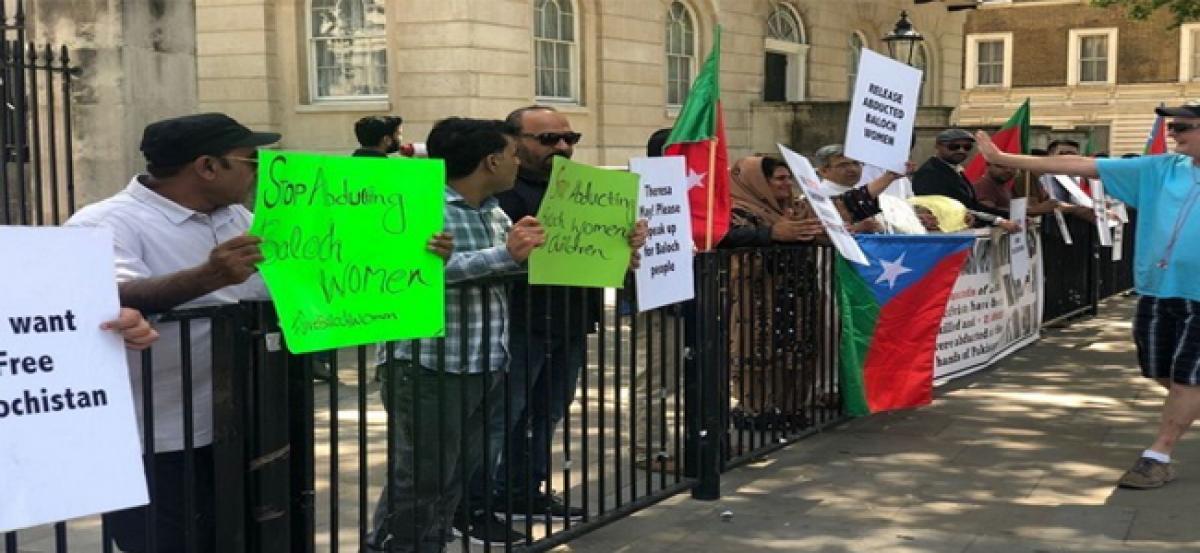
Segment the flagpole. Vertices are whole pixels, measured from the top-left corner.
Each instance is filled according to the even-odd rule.
[[[707,177],[708,182],[706,186],[707,192],[706,213],[706,244],[705,251],[711,250],[713,245],[713,218],[715,187],[715,171],[718,136],[714,136],[712,141],[710,141],[708,170]]]

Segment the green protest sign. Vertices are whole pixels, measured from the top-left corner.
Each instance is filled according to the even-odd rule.
[[[546,243],[532,252],[529,262],[529,280],[531,284],[564,285],[591,287],[622,287],[631,252],[627,237],[634,225],[637,209],[638,176],[627,172],[602,169],[574,162],[562,157],[555,157],[547,191],[536,216],[546,231]]]
[[[263,150],[259,154],[259,172],[254,223],[249,233],[263,238],[261,249],[266,260],[258,266],[274,301],[289,351],[300,353],[399,339],[442,336],[444,329],[444,267],[441,258],[426,249],[429,238],[443,229],[444,167],[440,160],[355,158]]]

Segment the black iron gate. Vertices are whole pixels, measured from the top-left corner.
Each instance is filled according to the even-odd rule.
[[[80,72],[73,66],[66,46],[37,45],[27,41],[26,16],[23,0],[17,0],[11,17],[8,11],[9,2],[0,2],[0,19],[3,35],[0,45],[0,143],[4,147],[0,159],[0,225],[36,225],[59,224],[75,211],[74,173],[71,110],[73,78]]]

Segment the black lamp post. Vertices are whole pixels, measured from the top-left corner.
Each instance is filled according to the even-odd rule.
[[[903,63],[911,65],[918,43],[923,41],[924,37],[915,30],[909,19],[906,11],[902,11],[900,17],[892,31],[882,38],[888,48],[890,57]]]

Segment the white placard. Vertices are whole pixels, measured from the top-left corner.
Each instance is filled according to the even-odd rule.
[[[100,330],[100,325],[118,314],[111,232],[103,229],[0,227],[0,258],[26,260],[16,269],[0,272],[0,289],[5,298],[0,304],[0,491],[0,532],[147,504],[146,484],[124,345],[118,334]]]
[[[1054,209],[1054,214],[1062,239],[1066,245],[1073,245],[1073,241],[1071,233],[1061,209]]]
[[[639,175],[639,218],[648,219],[650,233],[642,252],[640,267],[635,271],[637,300],[639,312],[692,299],[694,295],[693,264],[693,248],[690,213],[687,195],[686,165],[683,156],[630,159],[630,170]]]
[[[1113,245],[1112,239],[1109,213],[1105,199],[1104,188],[1103,182],[1098,179],[1090,180],[1090,186],[1093,202],[1093,210],[1101,246],[1109,247]]]
[[[1010,235],[1009,240],[1011,260],[1011,276],[1018,281],[1024,279],[1029,272],[1030,256],[1027,239],[1027,222],[1026,218],[1027,204],[1027,198],[1015,198],[1010,201],[1009,210],[1010,220],[1019,225],[1021,230]]]
[[[851,261],[863,265],[871,264],[851,234],[846,228],[846,224],[831,199],[819,192],[818,187],[820,181],[814,168],[807,159],[781,144],[776,144],[784,159],[800,183],[805,196],[823,225],[834,246],[842,256]]]
[[[1112,229],[1112,240],[1113,244],[1111,258],[1115,262],[1123,260],[1123,246],[1124,224],[1120,224]]]
[[[1084,193],[1080,187],[1076,178],[1063,175],[1055,175],[1054,178],[1069,194],[1074,202],[1078,205],[1089,208],[1093,208],[1093,203],[1091,197]]]
[[[844,145],[846,157],[881,167],[902,174],[906,173],[906,163],[909,159],[913,128],[916,116],[922,77],[922,71],[864,48],[861,52]]]

